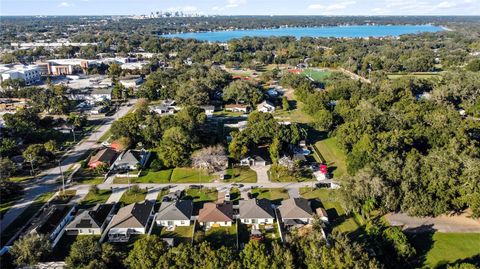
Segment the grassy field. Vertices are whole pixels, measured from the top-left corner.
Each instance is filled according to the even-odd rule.
[[[282,200],[290,198],[286,189],[274,188],[256,188],[251,191],[252,195],[256,197],[257,199],[261,199],[264,198],[272,201],[278,203]]]
[[[309,69],[305,69],[303,73],[302,74],[308,77],[310,77],[317,82],[322,82],[331,75],[331,72],[326,70],[323,71],[319,70]]]
[[[347,173],[346,166],[346,156],[340,148],[338,147],[336,138],[334,137],[321,140],[315,143],[315,145],[327,163],[329,169],[333,169],[333,177],[341,177]]]
[[[92,169],[86,168],[80,168],[74,175],[72,178],[73,182],[77,184],[87,184],[96,185],[100,184],[104,181],[104,177],[96,171]]]
[[[275,182],[298,182],[313,181],[315,180],[311,177],[307,177],[307,175],[298,177],[293,175],[291,175],[285,172],[286,173],[280,173],[280,174],[276,172],[271,170],[268,171],[268,174],[270,181]]]
[[[328,214],[333,229],[343,232],[351,232],[357,230],[362,224],[362,219],[352,215],[347,215],[345,211],[342,207],[337,198],[336,191],[328,189],[314,189],[308,187],[300,189],[300,194],[303,198],[310,199],[319,199],[321,203],[312,203],[312,207],[316,207],[320,206],[324,207]]]
[[[98,190],[97,192],[89,191],[81,203],[82,206],[91,207],[89,206],[94,206],[97,204],[101,204],[106,203],[111,194],[111,190]]]
[[[142,171],[140,177],[136,178],[130,178],[130,183],[201,183],[212,182],[215,178],[215,176],[210,174],[206,171],[200,169],[190,168],[176,168],[172,169],[167,169],[158,171],[154,171],[148,170]],[[115,184],[128,184],[128,178],[115,178],[113,182]]]
[[[120,199],[119,203],[123,204],[121,205],[123,206],[137,202],[143,202],[145,199],[147,192],[147,190],[145,189],[140,189],[139,193],[133,190],[135,189],[131,189],[126,191],[125,192]]]
[[[274,112],[274,116],[280,120],[285,121],[295,122],[298,123],[309,123],[313,121],[313,118],[302,111],[303,103],[294,101],[289,99],[290,102],[296,102],[296,108],[287,111],[282,109],[277,110]]]
[[[12,237],[31,219],[38,211],[55,193],[44,193],[35,199],[35,201],[31,204],[1,233],[0,238],[0,246],[4,246],[8,241]]]
[[[186,191],[186,195],[184,199],[191,200],[195,202],[203,202],[216,201],[218,193],[216,189],[212,188],[213,189],[203,188],[201,189],[187,189]]]
[[[237,167],[235,168],[228,168],[226,171],[225,180],[223,181],[228,182],[251,183],[253,183],[257,182],[257,176],[256,172],[251,169],[247,167]]]
[[[411,241],[420,257],[423,261],[423,267],[430,268],[443,267],[448,264],[461,261],[475,262],[480,263],[480,233],[443,233],[437,232],[433,234],[428,232],[426,233],[420,233],[409,235]]]

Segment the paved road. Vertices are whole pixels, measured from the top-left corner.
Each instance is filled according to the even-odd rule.
[[[476,233],[480,232],[480,220],[472,218],[470,213],[464,213],[460,215],[450,216],[443,215],[436,217],[412,217],[402,213],[392,213],[385,216],[385,217],[392,226],[403,226],[403,229],[410,232],[421,232],[427,230],[435,230],[441,232],[460,232],[465,233],[467,232]]]
[[[130,110],[131,106],[122,106],[115,114],[109,117],[106,117],[102,125],[98,128],[87,138],[83,140],[65,154],[66,157],[61,161],[61,165],[47,170],[43,172],[34,180],[30,181],[24,185],[25,192],[24,196],[15,203],[4,215],[0,223],[0,232],[4,230],[11,223],[41,194],[56,190],[59,186],[57,180],[61,178],[60,167],[63,172],[68,170],[73,164],[77,162],[82,155],[89,150],[93,149],[101,145],[96,143],[100,137],[110,129],[112,122],[126,114]],[[132,104],[137,101],[135,99],[128,102]]]

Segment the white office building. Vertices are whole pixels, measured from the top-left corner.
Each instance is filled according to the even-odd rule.
[[[0,67],[0,78],[1,82],[11,79],[12,80],[18,79],[24,81],[26,85],[30,85],[35,83],[41,80],[41,73],[39,67],[35,65],[4,65]]]

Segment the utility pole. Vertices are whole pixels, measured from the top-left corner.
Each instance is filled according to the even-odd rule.
[[[62,170],[61,165],[61,160],[58,160],[59,169],[62,176],[62,185],[63,193],[65,193],[65,177]]]
[[[72,127],[72,131],[74,142],[75,144],[76,142],[75,129],[75,127]]]

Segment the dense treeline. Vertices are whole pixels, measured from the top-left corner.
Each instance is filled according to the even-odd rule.
[[[282,78],[282,83],[295,89],[296,96],[305,103],[304,111],[314,116],[316,127],[329,132],[338,139],[339,144],[347,154],[347,167],[350,175],[342,180],[345,205],[348,209],[367,214],[378,207],[384,211],[402,211],[415,216],[438,215],[471,207],[476,217],[480,215],[480,123],[473,119],[462,117],[457,110],[460,106],[474,111],[479,102],[479,73],[446,73],[444,79],[436,81],[408,78],[390,80],[375,78],[372,84],[364,84],[336,76],[327,81],[325,91],[315,91],[310,81],[299,76],[291,75]]]

